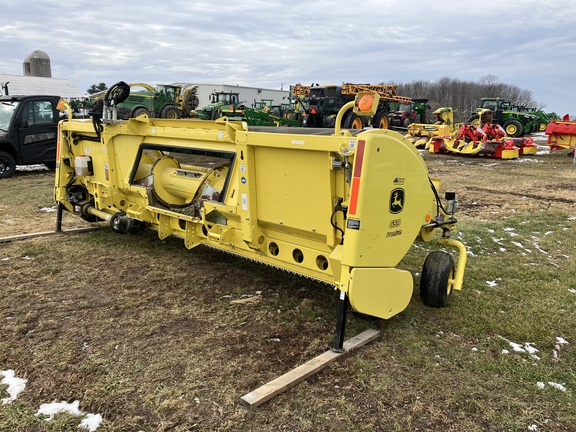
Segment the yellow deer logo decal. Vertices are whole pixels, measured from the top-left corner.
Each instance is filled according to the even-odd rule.
[[[404,189],[398,188],[391,191],[390,202],[390,213],[395,214],[399,213],[403,210],[404,200]]]

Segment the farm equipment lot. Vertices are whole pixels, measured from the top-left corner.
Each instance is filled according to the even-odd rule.
[[[51,236],[0,244],[1,302],[0,311],[0,371],[11,369],[28,383],[13,404],[0,405],[0,430],[77,431],[79,418],[61,414],[49,422],[34,415],[42,403],[79,400],[82,411],[101,414],[105,418],[98,431],[176,431],[199,430],[307,431],[311,430],[454,431],[517,430],[570,431],[576,423],[576,266],[576,168],[564,150],[511,160],[423,154],[432,177],[442,177],[444,190],[457,190],[460,207],[456,237],[466,245],[469,253],[463,291],[454,295],[447,309],[423,307],[418,294],[420,266],[428,252],[427,245],[415,244],[400,266],[414,274],[416,287],[408,309],[387,321],[348,314],[347,339],[371,327],[381,331],[379,338],[304,382],[251,411],[240,405],[238,398],[330,348],[336,321],[337,292],[319,283],[204,247],[187,252],[178,239],[159,240],[151,231],[139,236],[116,234],[106,227],[92,233]],[[0,181],[0,237],[54,229],[53,171],[17,171],[14,177]],[[65,213],[63,228],[82,226],[80,220]],[[229,302],[258,296],[259,301],[237,304]],[[0,398],[8,397],[6,386],[0,385]]]

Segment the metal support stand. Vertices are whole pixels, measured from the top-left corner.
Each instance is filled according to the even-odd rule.
[[[340,299],[338,307],[337,318],[336,333],[333,346],[332,351],[339,353],[344,352],[344,346],[343,348],[345,333],[346,317],[349,301],[347,294],[343,290],[340,293]]]
[[[75,228],[63,230],[62,225],[63,213],[64,205],[58,201],[56,221],[56,226],[54,231],[31,233],[5,237],[0,237],[0,244],[18,240],[23,240],[33,238],[66,233],[80,233],[94,231],[99,229],[99,226],[95,226],[80,228]]]
[[[61,231],[62,233],[62,222],[63,208],[63,204],[60,202],[58,202],[57,210],[56,225],[56,232],[60,233]]]

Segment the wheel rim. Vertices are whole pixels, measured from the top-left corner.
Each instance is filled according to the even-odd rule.
[[[362,120],[358,117],[357,117],[352,121],[351,128],[352,129],[362,129]]]
[[[545,131],[546,127],[546,124],[544,123],[540,123],[539,128],[539,130],[540,132]]]
[[[388,124],[388,119],[386,116],[382,116],[378,123],[378,128],[383,129],[388,129],[389,123]]]
[[[515,125],[511,124],[506,127],[506,131],[507,135],[511,136],[516,134],[517,130],[517,128]]]

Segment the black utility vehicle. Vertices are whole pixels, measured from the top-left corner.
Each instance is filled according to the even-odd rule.
[[[57,133],[59,114],[57,107],[60,96],[20,96],[6,95],[0,97],[0,178],[7,178],[13,176],[17,165],[43,164],[54,170],[56,163]]]

